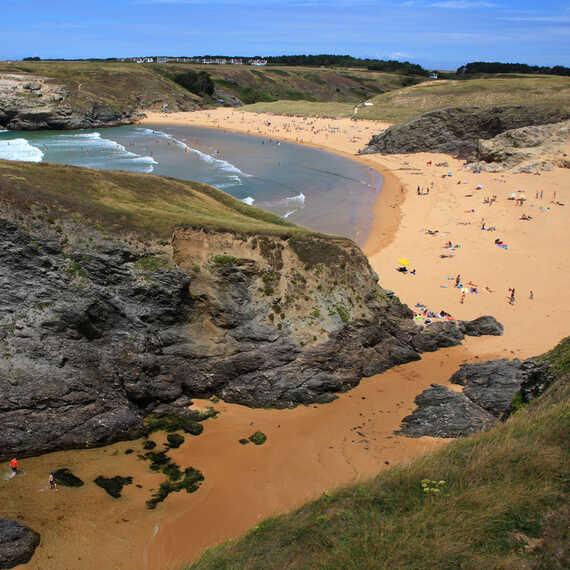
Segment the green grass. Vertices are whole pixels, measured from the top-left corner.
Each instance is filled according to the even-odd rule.
[[[428,111],[448,107],[466,106],[527,105],[552,106],[570,110],[570,77],[548,76],[514,76],[512,77],[490,78],[467,80],[444,80],[430,82],[392,91],[372,98],[373,107],[364,107],[359,110],[358,118],[388,121],[395,123],[405,122],[413,117]]]
[[[63,218],[81,220],[78,224],[92,225],[111,232],[133,232],[144,237],[169,238],[174,227],[181,226],[227,231],[244,234],[266,234],[284,236],[315,234],[280,217],[244,203],[219,190],[205,184],[151,175],[96,170],[55,164],[0,161],[0,199],[32,212],[40,206],[44,218],[56,220]],[[157,258],[140,260],[141,269],[151,270],[162,262]]]
[[[395,86],[384,93],[366,98],[374,105],[370,107],[360,107],[356,118],[401,123],[425,112],[446,107],[467,106],[520,105],[534,105],[559,107],[570,111],[570,78],[555,76],[503,76],[469,80],[446,80],[426,82],[408,87],[399,88]],[[310,116],[319,115],[323,117],[340,118],[353,116],[354,103],[320,101],[316,102],[280,100],[272,102],[244,106],[243,111],[271,113],[294,116]]]
[[[354,104],[338,102],[317,102],[301,101],[281,100],[279,101],[264,103],[257,103],[244,106],[241,110],[256,113],[268,113],[291,116],[314,116],[318,115],[322,117],[333,118],[343,118],[352,116]]]
[[[569,338],[547,356],[557,374],[557,381],[542,397],[516,413],[506,422],[488,431],[455,442],[437,452],[425,456],[407,465],[395,467],[364,484],[330,493],[290,514],[266,520],[249,531],[244,538],[211,549],[191,569],[279,569],[294,568],[345,569],[396,568],[401,569],[568,568],[568,484],[570,473],[569,410],[570,342]]]

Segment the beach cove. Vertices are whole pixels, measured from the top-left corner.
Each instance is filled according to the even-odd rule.
[[[425,155],[406,157],[365,157],[357,159],[384,170],[385,183],[375,208],[376,223],[364,248],[384,287],[394,290],[410,307],[419,301],[437,312],[442,308],[463,320],[490,313],[505,324],[505,337],[469,339],[461,346],[426,355],[420,362],[405,365],[366,380],[331,404],[281,411],[257,410],[221,403],[215,405],[222,415],[204,424],[204,433],[173,453],[174,461],[202,469],[207,480],[194,495],[176,495],[154,512],[143,510],[148,491],[159,480],[133,455],[123,455],[128,447],[140,447],[140,442],[125,442],[101,449],[51,454],[22,462],[29,475],[15,481],[11,489],[17,500],[9,504],[7,514],[15,518],[24,509],[26,522],[42,531],[43,542],[29,566],[45,568],[77,567],[164,568],[186,563],[217,542],[238,535],[268,516],[290,510],[330,489],[363,480],[396,463],[404,462],[446,442],[424,438],[415,440],[393,437],[402,417],[414,408],[413,398],[433,381],[443,385],[462,362],[501,356],[531,356],[552,347],[567,331],[568,253],[556,246],[556,256],[548,255],[551,245],[568,243],[568,215],[565,207],[548,205],[555,190],[562,204],[568,198],[564,185],[566,172],[558,169],[540,176],[507,174],[503,183],[500,175],[487,173],[475,176],[461,170],[462,164],[445,156]],[[179,120],[204,120],[203,126],[238,128],[244,117],[249,131],[276,139],[285,133],[297,142],[326,146],[350,156],[383,126],[318,119],[299,119],[268,117],[221,110],[186,115]],[[127,487],[121,501],[113,503],[95,487],[82,492],[82,505],[74,501],[72,489],[54,495],[30,493],[45,484],[35,473],[44,473],[57,459],[88,481],[100,473],[132,475],[143,488]],[[520,209],[506,200],[510,193],[523,186],[529,199],[540,188],[543,192],[543,218],[527,207],[534,220],[519,221]],[[462,305],[453,284],[456,274],[477,285],[479,293],[469,293]],[[259,448],[238,445],[237,440],[258,429],[268,434],[268,442]],[[404,275],[393,270],[401,256],[408,257],[417,275]],[[479,229],[479,214],[498,230],[490,234]],[[516,287],[519,295],[514,306],[508,303],[506,287]],[[493,206],[482,205],[485,190],[500,197]],[[510,246],[508,250],[493,245],[497,234]],[[462,246],[453,250],[442,249],[447,240]],[[534,289],[535,299],[524,298],[525,288]],[[171,114],[164,119],[170,124],[177,117]],[[53,524],[53,510],[57,511],[57,524]],[[538,332],[537,322],[547,323]],[[154,123],[161,117],[148,117]],[[447,167],[434,166],[447,161]]]

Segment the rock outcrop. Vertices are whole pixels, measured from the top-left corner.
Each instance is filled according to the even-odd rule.
[[[88,107],[80,108],[73,105],[71,92],[63,85],[45,77],[12,74],[8,75],[0,75],[0,128],[16,130],[59,129],[72,129],[95,128],[106,126],[115,126],[132,123],[143,115],[135,109],[119,111],[104,105],[94,103]]]
[[[0,518],[0,568],[7,569],[29,562],[33,555],[40,541],[40,535],[26,526],[16,521]]]
[[[140,435],[145,415],[183,412],[192,397],[217,395],[228,401],[250,405],[286,407],[302,403],[331,401],[335,394],[357,385],[362,378],[419,358],[421,352],[459,343],[471,326],[448,323],[419,327],[412,321],[413,311],[376,285],[378,280],[361,251],[350,240],[309,234],[290,237],[239,234],[180,228],[173,233],[171,242],[151,243],[107,233],[74,216],[55,217],[35,207],[29,212],[4,206],[3,211],[13,216],[0,220],[0,385],[0,458],[31,455],[58,449],[95,446]]]
[[[403,426],[402,433],[410,437],[421,437],[427,435],[434,437],[449,438],[465,436],[495,424],[497,420],[494,416],[462,394],[452,391],[441,385],[434,384],[415,398],[418,408],[413,414],[403,419]]]
[[[551,170],[554,165],[569,168],[570,163],[567,159],[568,146],[570,145],[570,120],[557,123],[537,126],[530,126],[509,130],[489,140],[480,140],[478,151],[479,160],[491,164],[485,165],[485,169],[493,168],[498,171],[515,167],[524,162],[528,163],[516,169],[522,172],[534,172],[538,170]]]
[[[434,384],[415,399],[418,409],[402,420],[402,433],[411,437],[418,437],[426,435],[437,437],[460,437],[490,426],[509,416],[512,411],[514,398],[518,394],[521,402],[528,402],[541,394],[551,382],[553,377],[546,362],[532,358],[522,362],[517,359],[510,361],[504,359],[462,366],[450,379],[451,383],[464,386],[463,393],[454,392],[443,386]]]
[[[542,125],[567,120],[570,116],[567,111],[530,106],[502,106],[489,108],[477,107],[469,107],[447,108],[425,113],[404,124],[390,127],[381,134],[373,136],[368,145],[363,151],[364,154],[376,153],[391,154],[423,152],[439,152],[453,155],[471,160],[477,159],[479,139],[490,139],[508,130],[533,125]]]

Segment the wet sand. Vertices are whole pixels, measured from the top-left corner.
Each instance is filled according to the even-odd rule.
[[[204,423],[204,432],[198,437],[187,435],[182,447],[168,454],[182,467],[194,466],[203,472],[205,480],[197,492],[172,494],[153,511],[146,509],[145,502],[165,477],[150,471],[148,462],[136,458],[142,452],[142,440],[121,443],[97,449],[53,453],[19,461],[26,474],[2,483],[0,498],[3,505],[2,516],[20,520],[42,534],[42,543],[27,568],[47,569],[78,568],[91,569],[156,569],[177,568],[199,556],[206,549],[224,540],[237,537],[267,517],[291,510],[327,491],[368,479],[383,470],[445,445],[448,441],[429,438],[410,439],[394,436],[402,417],[413,411],[413,397],[434,382],[445,383],[452,372],[471,355],[463,346],[428,354],[422,361],[398,367],[383,374],[363,380],[359,386],[330,404],[302,406],[292,410],[264,410],[223,403],[213,404],[221,415]],[[65,466],[87,483],[79,489],[61,488],[56,492],[48,489],[47,478],[50,471]],[[101,474],[105,476],[134,476],[133,484],[125,487],[121,499],[113,499],[91,481]],[[258,431],[264,432],[269,439],[262,446],[241,445],[238,440]],[[153,434],[151,438],[162,444],[165,434]],[[213,405],[208,401],[195,400],[196,406]],[[6,462],[0,468],[0,473],[9,474]],[[135,453],[126,456],[123,451],[134,448]]]
[[[411,307],[420,300],[434,310],[444,309],[462,319],[491,313],[506,325],[504,337],[467,338],[464,345],[424,355],[423,359],[363,380],[360,386],[330,404],[286,410],[254,410],[221,402],[213,406],[222,412],[218,418],[207,420],[201,437],[188,436],[183,446],[170,454],[181,467],[193,466],[203,471],[206,480],[196,493],[172,495],[153,512],[146,509],[144,503],[163,478],[149,471],[148,464],[136,458],[141,442],[125,442],[101,449],[55,453],[20,461],[27,475],[3,482],[0,489],[4,517],[19,519],[42,533],[42,542],[28,568],[175,568],[196,558],[205,549],[229,538],[236,538],[265,517],[290,510],[326,491],[370,478],[390,465],[401,463],[448,443],[430,438],[410,439],[393,436],[402,418],[414,409],[413,398],[433,382],[444,384],[461,363],[502,356],[529,356],[546,350],[568,333],[569,268],[569,207],[550,204],[554,191],[561,202],[568,200],[568,170],[556,169],[541,176],[484,173],[476,176],[463,170],[461,162],[444,155],[405,156],[369,156],[356,158],[382,171],[386,180],[375,207],[376,221],[364,248],[384,287],[393,290]],[[151,123],[194,124],[254,133],[311,144],[351,156],[385,125],[380,123],[274,117],[222,110],[148,117]],[[65,465],[89,483],[80,489],[46,490],[48,472]],[[121,500],[112,499],[90,481],[98,475],[133,475],[134,484],[125,488]],[[446,277],[458,274],[479,286],[479,294],[468,293],[461,305],[459,292]],[[242,446],[237,441],[259,429],[268,435],[267,444]],[[414,277],[395,272],[396,259],[406,255],[418,272]],[[522,209],[505,198],[521,187],[529,198]],[[515,287],[518,294],[514,306],[507,303],[506,288]],[[497,232],[482,232],[477,224],[483,216]],[[441,248],[448,239],[462,246],[454,252]],[[497,194],[496,205],[482,205],[484,196]],[[497,236],[510,245],[508,251],[492,244]],[[517,220],[522,211],[534,217],[530,222]],[[429,195],[417,196],[416,186],[430,189]],[[431,163],[448,161],[448,167],[426,166]],[[424,233],[425,228],[439,231],[434,236]],[[123,455],[130,446],[137,454]],[[543,201],[533,197],[542,189]],[[527,299],[531,287],[536,298]],[[438,257],[453,252],[452,258]],[[495,291],[487,294],[484,285]],[[7,463],[0,470],[8,473]]]

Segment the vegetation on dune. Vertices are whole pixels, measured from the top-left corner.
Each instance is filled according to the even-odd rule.
[[[273,214],[248,205],[215,188],[202,183],[185,181],[153,175],[96,170],[55,164],[0,161],[0,198],[33,213],[54,220],[64,218],[78,220],[77,224],[91,224],[111,232],[133,232],[141,236],[169,239],[175,227],[180,226],[226,231],[244,234],[267,234],[287,237],[298,234],[314,235],[314,233]],[[162,260],[154,258],[139,262],[142,270],[150,270]]]
[[[267,520],[250,530],[244,538],[210,550],[190,568],[363,568],[565,568],[569,567],[567,482],[570,474],[569,414],[570,342],[569,337],[545,357],[556,375],[556,382],[538,399],[521,409],[506,422],[488,431],[455,442],[437,452],[423,457],[407,465],[393,468],[365,484],[330,493],[290,514]]]

